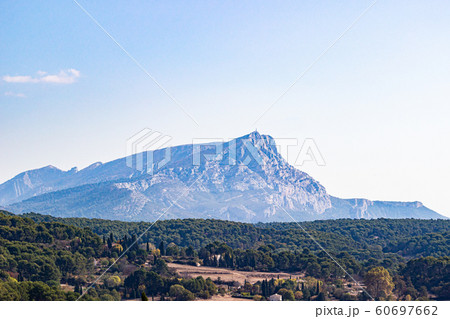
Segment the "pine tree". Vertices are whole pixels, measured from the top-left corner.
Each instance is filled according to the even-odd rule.
[[[150,251],[150,247],[148,242],[147,241],[146,247],[146,251],[149,252]]]

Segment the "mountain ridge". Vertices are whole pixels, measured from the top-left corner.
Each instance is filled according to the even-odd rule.
[[[0,206],[18,213],[36,212],[63,217],[90,217],[138,221],[154,221],[169,208],[162,218],[213,218],[247,222],[292,221],[291,216],[296,220],[332,219],[337,218],[446,218],[416,202],[373,201],[366,199],[342,199],[329,195],[323,186],[306,173],[295,168],[286,161],[277,150],[274,139],[268,135],[261,135],[256,131],[225,143],[187,144],[170,148],[171,159],[162,167],[158,166],[167,154],[168,148],[145,152],[129,157],[124,157],[105,163],[96,162],[79,171],[75,168],[68,171],[63,171],[51,166],[22,173],[0,185]],[[136,168],[139,157],[143,157],[141,170]],[[217,147],[221,150],[218,156]]]

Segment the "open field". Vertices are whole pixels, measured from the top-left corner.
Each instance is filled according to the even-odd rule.
[[[246,281],[252,284],[258,281],[266,279],[270,280],[272,278],[288,279],[290,278],[294,279],[303,277],[304,273],[289,273],[281,272],[277,273],[273,272],[255,272],[257,271],[250,272],[227,269],[202,266],[195,266],[173,263],[169,263],[168,266],[177,270],[180,275],[184,277],[194,277],[201,276],[205,278],[209,277],[215,281],[220,277],[224,281],[235,281],[243,285]]]

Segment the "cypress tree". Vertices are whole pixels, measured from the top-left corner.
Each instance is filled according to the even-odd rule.
[[[164,241],[161,241],[160,246],[159,244],[159,248],[161,255],[161,256],[165,256],[165,250]]]
[[[131,245],[138,240],[137,239],[137,238],[135,234],[133,234],[131,239],[129,245]],[[139,246],[138,245],[134,245],[134,249],[137,250]]]
[[[304,299],[306,300],[310,300],[311,294],[309,289],[305,289],[303,292]]]
[[[275,281],[273,277],[272,278],[269,283],[268,288],[269,286],[269,295],[273,293],[274,291],[275,293]]]
[[[264,281],[263,279],[262,286],[262,295],[267,298],[270,294],[269,289],[269,283],[266,278]]]
[[[261,288],[262,292],[262,296],[267,297],[266,294],[266,283],[264,279],[262,282]]]
[[[320,292],[317,297],[316,300],[319,301],[326,301],[327,299],[325,294],[323,293],[325,292]]]

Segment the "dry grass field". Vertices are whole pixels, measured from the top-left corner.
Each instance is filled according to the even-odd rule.
[[[177,270],[178,273],[183,277],[194,278],[198,276],[201,276],[205,278],[209,277],[213,280],[217,280],[220,276],[221,280],[229,282],[234,281],[239,282],[242,286],[246,281],[252,283],[266,279],[270,280],[271,278],[290,279],[288,278],[296,279],[305,276],[301,273],[287,273],[281,272],[277,273],[269,272],[250,272],[219,268],[200,266],[199,267],[195,266],[172,263],[169,263],[168,266]]]

